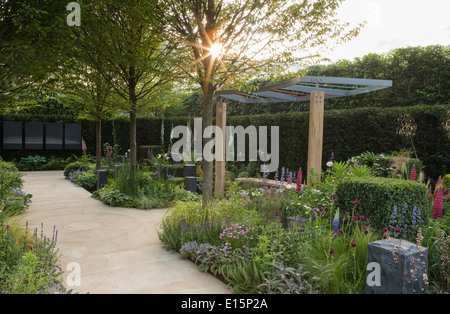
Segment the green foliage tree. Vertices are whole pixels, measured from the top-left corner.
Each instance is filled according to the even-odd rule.
[[[89,60],[89,64],[102,75],[115,92],[125,102],[123,107],[130,115],[130,159],[131,169],[135,169],[136,161],[136,121],[137,113],[141,108],[151,105],[153,100],[157,98],[165,86],[172,80],[171,73],[172,69],[171,58],[172,47],[163,34],[163,27],[155,22],[156,2],[147,0],[137,2],[133,0],[106,0],[102,1],[85,1],[81,7],[83,13],[82,26],[74,28],[74,34],[76,42]]]
[[[6,112],[11,108],[15,109],[18,100],[34,98],[33,94],[42,90],[46,83],[51,82],[52,78],[51,74],[58,66],[58,61],[65,46],[68,28],[66,21],[68,11],[66,9],[67,1],[59,0],[1,0],[0,6],[0,112]]]
[[[10,114],[16,114],[39,115],[52,115],[56,116],[61,115],[73,115],[69,108],[54,95],[44,95],[38,94],[26,98],[19,101],[16,97],[14,103],[14,108],[10,108],[9,111]]]
[[[343,60],[327,65],[317,65],[309,67],[304,71],[309,75],[365,78],[374,79],[384,79],[393,81],[393,88],[367,94],[337,99],[330,99],[327,103],[327,108],[337,109],[361,107],[380,107],[401,106],[447,104],[450,98],[450,46],[432,45],[424,47],[409,47],[395,49],[386,54],[369,54],[351,61]]]

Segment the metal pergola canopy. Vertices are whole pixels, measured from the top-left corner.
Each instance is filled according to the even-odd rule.
[[[309,101],[311,92],[316,91],[325,93],[325,99],[350,96],[367,93],[392,87],[392,80],[383,80],[352,78],[326,77],[314,76],[304,76],[291,79],[281,83],[269,86],[262,87],[255,91],[247,93],[236,90],[217,91],[216,95],[223,98],[245,103],[270,103],[293,102]]]

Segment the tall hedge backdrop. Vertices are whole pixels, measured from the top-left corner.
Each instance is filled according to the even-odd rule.
[[[450,105],[396,107],[388,108],[358,108],[338,110],[326,110],[324,118],[324,135],[323,158],[324,166],[333,152],[335,160],[345,160],[366,151],[377,153],[387,153],[404,149],[412,149],[412,144],[409,139],[401,137],[397,132],[399,125],[398,118],[407,113],[411,115],[417,126],[417,131],[412,139],[419,158],[424,162],[426,175],[433,178],[450,173],[450,135],[446,133],[443,124],[450,109]],[[280,167],[284,167],[294,170],[301,167],[305,170],[307,162],[308,133],[309,125],[309,112],[295,112],[264,115],[240,116],[231,116],[227,118],[227,125],[246,127],[250,125],[259,126],[280,126],[279,146],[280,150]],[[170,132],[173,126],[186,125],[193,118],[183,117],[173,117],[159,118],[154,117],[137,119],[137,145],[162,145],[168,147],[170,140]],[[75,117],[26,115],[12,115],[0,117],[2,121],[29,121],[71,123],[82,123],[82,136],[87,145],[89,153],[95,154],[95,124],[89,121],[76,119]],[[119,144],[122,153],[126,152],[129,147],[129,130],[128,119],[124,117],[114,120],[104,121],[102,126],[103,143]],[[80,151],[64,151],[6,150],[2,149],[0,155],[7,160],[29,155],[58,156],[68,156],[72,154],[80,154]]]

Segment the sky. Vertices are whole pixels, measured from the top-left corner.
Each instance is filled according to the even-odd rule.
[[[360,22],[367,21],[366,25],[358,36],[350,41],[336,48],[333,53],[327,55],[333,62],[344,59],[352,61],[355,57],[362,57],[369,53],[385,53],[396,48],[412,46],[425,46],[438,44],[443,45],[450,45],[450,0],[346,0],[339,9],[339,19],[355,25]]]

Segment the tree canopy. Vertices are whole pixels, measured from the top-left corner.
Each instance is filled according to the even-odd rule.
[[[67,1],[57,0],[2,0],[0,4],[0,98],[1,110],[4,111],[14,106],[15,97],[25,92],[29,95],[37,91],[42,90],[46,83],[52,80],[51,74],[58,66],[58,65],[68,29],[66,22],[66,9]]]
[[[148,0],[141,1],[127,0],[105,0],[101,1],[87,1],[80,7],[83,13],[82,26],[74,29],[73,36],[80,50],[80,57],[91,67],[100,73],[112,89],[123,101],[124,109],[130,113],[130,162],[133,170],[136,163],[136,120],[137,112],[144,107],[151,105],[152,100],[156,99],[173,78],[171,74],[174,68],[173,47],[162,34],[164,30],[162,25],[156,23],[155,18],[156,2]]]

